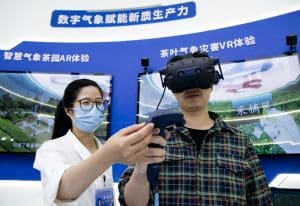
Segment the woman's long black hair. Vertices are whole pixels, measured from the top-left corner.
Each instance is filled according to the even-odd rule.
[[[79,92],[80,92],[81,88],[89,86],[94,86],[99,89],[100,92],[103,98],[103,91],[95,81],[88,79],[79,79],[73,81],[65,88],[63,98],[59,103],[57,106],[55,114],[54,126],[52,135],[52,139],[55,139],[62,136],[66,134],[68,130],[72,128],[72,121],[65,111],[64,108],[73,108],[73,104],[77,97]]]

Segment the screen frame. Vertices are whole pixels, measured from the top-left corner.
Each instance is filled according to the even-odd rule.
[[[105,120],[106,122],[102,124],[106,124],[105,132],[105,136],[96,136],[98,140],[102,143],[103,143],[108,139],[110,135],[111,123],[111,108],[112,96],[113,78],[111,74],[103,73],[82,73],[62,72],[55,72],[35,71],[30,71],[24,70],[26,71],[18,70],[0,70],[0,75],[3,74],[39,74],[52,76],[50,75],[65,75],[66,77],[71,76],[69,77],[75,76],[73,77],[80,76],[76,79],[90,78],[89,77],[103,76],[109,78],[109,85],[107,85],[109,92],[107,96],[108,100],[107,106],[105,112],[106,119]],[[0,153],[5,154],[26,154],[30,155],[35,153],[39,147],[35,147],[34,151],[22,151],[18,152],[14,151],[0,151]],[[41,145],[46,141],[51,139],[51,138],[46,140],[39,144]],[[100,88],[103,90],[103,89],[99,83]],[[51,134],[52,136],[53,126],[52,128]],[[81,74],[84,77],[80,77]],[[95,81],[93,78],[91,78],[91,79]],[[21,148],[25,148],[27,147],[23,147]],[[98,84],[99,82],[96,81]],[[23,144],[25,144],[24,141]]]
[[[137,101],[136,118],[136,122],[139,123],[139,116],[143,114],[140,114],[141,102],[140,104],[141,98],[141,82],[140,82],[143,76],[148,75],[146,74],[151,75],[159,73],[159,71],[145,71],[138,74],[138,84]],[[295,53],[291,55],[283,55],[271,56],[260,58],[252,59],[238,60],[229,62],[225,62],[221,63],[221,67],[223,65],[235,63],[248,62],[254,61],[255,62],[261,60],[265,60],[283,57],[296,56],[298,57],[299,69],[300,67],[300,53]],[[279,156],[277,155],[292,156],[299,155],[300,153],[300,149],[299,152],[295,152],[287,153],[284,149],[284,153],[258,153],[259,156]],[[297,81],[299,81],[300,76],[298,76]],[[224,78],[226,79],[226,77],[224,74]],[[278,145],[280,144],[276,143],[274,144]],[[158,103],[160,101],[157,101],[157,105]],[[297,82],[296,86],[298,84]],[[273,90],[276,91],[276,90],[277,89]],[[257,147],[259,146],[254,146]]]

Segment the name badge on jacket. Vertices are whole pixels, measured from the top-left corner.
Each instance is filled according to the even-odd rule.
[[[114,193],[112,185],[112,183],[108,183],[104,174],[103,176],[102,187],[96,189],[95,197],[96,201],[95,200],[96,205],[94,206],[114,206]]]

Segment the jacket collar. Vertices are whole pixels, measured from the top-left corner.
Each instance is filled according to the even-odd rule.
[[[87,159],[91,154],[91,153],[78,139],[71,130],[69,130],[66,135],[70,144],[73,145],[73,146],[83,160]],[[96,138],[94,136],[94,138],[96,141],[98,147],[98,149],[101,145],[100,141]]]

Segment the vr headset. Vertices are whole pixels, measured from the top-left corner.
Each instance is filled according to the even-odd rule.
[[[220,79],[224,79],[220,64],[218,59],[207,57],[198,57],[196,58],[190,58],[170,63],[166,66],[163,70],[159,71],[163,87],[166,87],[175,93],[181,92],[188,89],[199,88],[204,89],[211,88],[213,85],[218,83]],[[215,65],[218,65],[219,71],[215,71]]]

